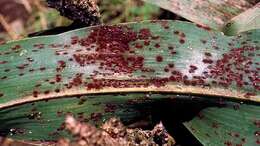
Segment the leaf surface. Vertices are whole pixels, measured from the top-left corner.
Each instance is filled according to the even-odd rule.
[[[243,33],[238,36],[229,37],[204,27],[190,23],[175,21],[148,21],[137,23],[123,24],[115,26],[99,26],[75,30],[58,35],[37,37],[8,43],[0,47],[0,134],[12,136],[19,138],[34,140],[52,140],[64,135],[62,128],[62,123],[65,114],[71,113],[83,118],[83,121],[100,122],[104,118],[117,115],[127,122],[145,113],[137,107],[147,107],[154,99],[172,98],[171,94],[200,95],[212,100],[220,97],[260,102],[258,81],[259,67],[259,44],[260,30],[255,30]],[[140,91],[143,95],[136,94]],[[148,100],[146,94],[150,94]],[[147,103],[147,106],[142,105]]]
[[[64,126],[65,116],[68,114],[73,114],[79,121],[83,122],[87,122],[91,123],[95,125],[100,125],[104,121],[112,117],[118,117],[126,123],[134,122],[138,119],[149,115],[150,113],[151,104],[156,101],[156,99],[168,98],[175,97],[172,95],[162,95],[156,94],[152,95],[146,94],[112,94],[110,95],[98,95],[86,96],[74,97],[55,99],[47,101],[39,101],[25,104],[13,107],[6,109],[0,111],[0,135],[10,137],[16,139],[37,141],[56,140],[63,137],[68,137],[67,133]]]
[[[203,145],[212,146],[224,146],[228,145],[247,146],[256,146],[260,144],[260,106],[258,105],[243,104],[237,103],[229,102],[227,106],[223,108],[212,107],[212,108],[205,109],[201,111],[199,115],[191,121],[184,124],[195,136]]]
[[[29,39],[9,43],[1,46],[0,63],[0,108],[4,108],[18,104],[39,100],[71,96],[90,94],[122,92],[169,92],[174,93],[197,94],[235,98],[247,100],[260,101],[259,92],[258,75],[259,71],[259,43],[258,39],[260,35],[259,30],[249,32],[233,37],[228,37],[203,27],[188,23],[169,21],[160,21],[156,22],[147,22],[127,24],[116,26],[101,26],[77,30],[54,36],[48,36]]]

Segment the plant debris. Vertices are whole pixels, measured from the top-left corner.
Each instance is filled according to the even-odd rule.
[[[83,25],[88,26],[100,24],[100,14],[99,9],[95,1],[91,0],[47,0],[47,4],[48,2],[49,6],[58,10],[62,16],[64,16],[72,20],[76,23],[85,24]]]
[[[175,141],[167,132],[162,124],[162,123],[156,125],[153,130],[142,130],[137,128],[135,129],[129,129],[123,125],[119,119],[112,118],[103,124],[99,129],[91,125],[86,123],[82,123],[78,121],[72,116],[68,115],[65,121],[65,127],[74,138],[71,142],[69,139],[62,138],[58,142],[58,146],[69,146],[73,145],[86,146],[135,146],[160,146],[158,145],[165,146],[171,146],[175,145]]]

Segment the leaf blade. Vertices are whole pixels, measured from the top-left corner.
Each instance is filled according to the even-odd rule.
[[[218,108],[216,107],[204,109],[199,115],[201,115],[188,122],[183,123],[189,130],[202,144],[215,146],[216,145],[240,145],[249,146],[258,145],[259,141],[257,133],[260,130],[259,125],[259,113],[259,105],[242,104],[229,102],[227,106],[223,108]]]
[[[82,29],[65,33],[60,35],[34,38],[9,43],[0,47],[2,51],[0,58],[2,63],[0,67],[1,75],[0,91],[2,95],[0,102],[0,108],[5,108],[19,104],[46,99],[91,94],[121,92],[166,92],[190,94],[199,94],[241,99],[248,100],[259,101],[259,91],[254,79],[259,60],[257,56],[249,56],[250,53],[259,53],[259,43],[257,40],[260,34],[258,30],[242,34],[236,37],[228,37],[216,32],[207,30],[203,27],[188,23],[169,21],[163,21],[151,22],[147,22],[127,24],[116,26],[100,26]],[[228,84],[229,90],[221,82],[225,81],[226,75],[239,75],[242,73],[236,68],[241,60],[248,64],[248,70],[244,70],[242,82],[249,82],[240,88],[236,78]],[[208,68],[213,65],[214,71],[219,70],[217,62],[226,61],[227,58],[228,63],[223,65],[226,67],[234,64],[234,73],[221,75],[215,74],[209,77],[203,72],[212,71]],[[118,51],[125,47],[129,47],[117,56],[114,51]],[[100,58],[87,58],[94,54],[103,56]],[[128,37],[133,37],[133,41],[122,43],[122,41],[128,40]],[[196,80],[196,85],[192,85],[190,78]],[[105,38],[93,33],[102,32]],[[110,50],[104,44],[115,47]],[[91,42],[91,44],[83,45],[86,40]],[[253,92],[250,98],[245,95]],[[216,85],[212,85],[212,80],[218,83]],[[98,37],[93,43],[92,37]],[[107,48],[110,52],[103,53]],[[88,59],[92,61],[97,60],[97,62],[91,63]],[[74,45],[75,37],[78,39]],[[252,73],[246,73],[249,69]],[[110,38],[108,43],[105,39]],[[230,59],[222,56],[227,55]],[[208,89],[207,85],[213,86]],[[238,58],[231,56],[238,55]],[[101,48],[101,52],[96,50]],[[104,39],[97,42],[98,39]]]

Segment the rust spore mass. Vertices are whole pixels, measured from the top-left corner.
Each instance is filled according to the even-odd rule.
[[[165,44],[164,40],[158,35],[154,35],[149,28],[133,29],[126,26],[102,26],[100,27],[92,27],[86,37],[79,37],[75,36],[71,38],[70,44],[65,45],[59,44],[51,44],[48,46],[53,48],[54,55],[58,55],[55,63],[56,71],[41,87],[35,87],[35,91],[31,91],[34,97],[38,96],[39,92],[46,94],[61,92],[64,88],[69,89],[81,87],[87,90],[97,89],[101,89],[106,87],[119,88],[146,87],[151,86],[161,87],[171,82],[177,82],[182,85],[208,87],[213,85],[217,86],[219,85],[224,88],[234,85],[239,88],[246,86],[259,90],[259,81],[258,76],[259,68],[256,69],[251,66],[255,65],[254,58],[258,56],[254,54],[256,48],[245,47],[243,48],[235,48],[224,54],[222,58],[218,60],[215,58],[218,54],[214,52],[210,53],[210,51],[200,52],[203,58],[199,60],[201,64],[197,63],[193,64],[181,65],[177,64],[178,59],[173,58],[182,55],[181,50],[185,42],[190,43],[185,33],[180,30],[170,32],[173,37],[177,37],[177,44]],[[26,56],[24,63],[16,65],[21,76],[29,72],[36,73],[40,71],[45,71],[47,66],[39,66],[32,69],[32,63],[36,58]],[[256,95],[255,91],[245,93],[246,99]],[[45,83],[51,86],[60,85],[52,89],[42,89]],[[44,44],[33,45],[37,51],[44,48]],[[161,66],[153,68],[152,66],[148,67],[151,60]],[[148,57],[144,53],[149,50],[153,51],[152,55]],[[202,45],[208,41],[199,39],[199,44]],[[69,67],[76,68],[79,70],[69,71]],[[162,24],[165,29],[169,29],[168,24]],[[122,80],[112,78],[119,76]],[[8,62],[1,61],[0,65]],[[9,69],[5,69],[4,72],[9,72]],[[221,50],[212,50],[217,52]],[[151,77],[149,73],[153,73]],[[204,27],[198,26],[204,29]]]
[[[39,68],[40,71],[45,71],[47,69],[44,67]]]
[[[159,55],[157,56],[156,57],[156,61],[158,62],[162,62],[163,61],[163,57]]]
[[[203,61],[202,59],[203,63],[208,64],[212,64],[213,62],[213,60],[211,59],[203,59]]]
[[[256,91],[258,90],[259,92],[259,84],[258,86],[259,81],[258,77],[259,73],[256,68],[255,70],[252,65],[253,60],[253,56],[248,56],[251,52],[255,52],[257,48],[248,47],[245,47],[241,48],[235,48],[233,49],[229,52],[223,55],[222,59],[216,61],[216,63],[210,70],[211,78],[215,79],[216,80],[222,85],[226,87],[230,86],[232,83],[236,83],[236,86],[239,87],[248,86],[253,87]],[[253,93],[248,93],[244,96],[246,97],[255,96],[255,95],[254,91]],[[250,82],[245,82],[245,80],[247,80]]]
[[[207,31],[211,31],[211,28],[203,25],[197,24],[196,26],[203,29]]]
[[[33,90],[33,97],[38,97],[39,92],[35,90],[34,92]]]
[[[144,60],[143,56],[135,54],[128,54],[134,49],[130,47],[130,43],[138,40],[142,40],[147,42],[150,37],[151,37],[151,33],[149,29],[141,29],[138,33],[125,26],[101,26],[103,27],[93,29],[92,33],[86,38],[84,38],[79,41],[82,46],[87,48],[93,44],[96,44],[95,53],[77,53],[73,54],[74,60],[81,66],[92,64],[100,64],[100,69],[108,70],[119,73],[131,73],[137,70],[143,70],[143,64]],[[144,47],[140,44],[136,44],[136,48],[141,49]]]
[[[83,75],[82,73],[77,73],[70,83],[69,86],[79,86],[83,84],[83,77],[82,79]]]
[[[56,69],[57,72],[61,72],[66,66],[66,62],[62,60],[59,60],[58,63],[58,65]]]
[[[38,49],[43,49],[45,46],[45,44],[35,44],[32,46]]]
[[[60,91],[60,89],[55,89],[54,91],[57,93],[61,92]]]
[[[56,74],[55,79],[56,82],[61,82],[62,81],[62,77],[61,74]]]
[[[6,61],[0,61],[0,66],[2,64],[6,64],[8,62]]]
[[[189,73],[194,73],[198,68],[196,66],[192,65],[190,65]]]

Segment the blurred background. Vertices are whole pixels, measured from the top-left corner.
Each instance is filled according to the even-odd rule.
[[[50,29],[56,27],[70,25],[71,21],[59,15],[59,12],[54,9],[48,8],[45,0],[0,0],[0,43],[10,40],[20,39],[34,32]],[[146,20],[157,19],[182,19],[177,16],[167,11],[161,9],[156,6],[142,2],[141,0],[96,0],[99,6],[101,13],[102,23],[111,24],[126,22]]]

